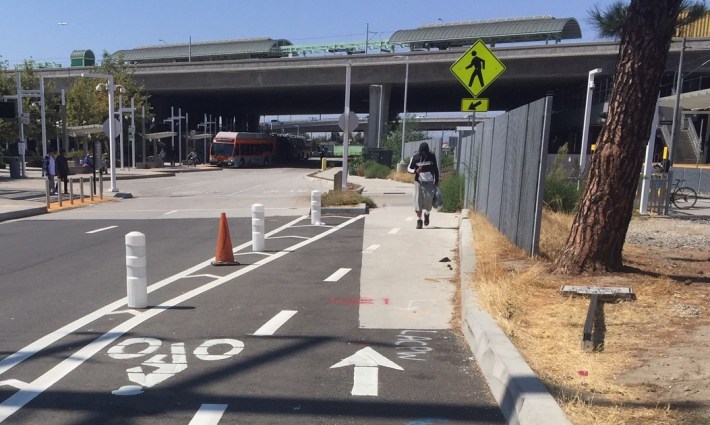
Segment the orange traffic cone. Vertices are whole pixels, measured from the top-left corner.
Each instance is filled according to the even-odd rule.
[[[226,216],[226,215],[223,211],[221,214],[216,249],[215,260],[211,263],[216,266],[225,265],[239,265],[240,263],[235,260],[232,249],[232,244]]]

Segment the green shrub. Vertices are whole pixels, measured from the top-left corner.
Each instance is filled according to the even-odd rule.
[[[573,172],[566,171],[562,163],[562,156],[568,152],[566,143],[560,149],[551,173],[546,176],[545,180],[544,203],[551,209],[556,212],[564,212],[566,213],[574,211],[582,191],[578,189],[578,184],[576,180],[571,177]]]
[[[349,175],[357,175],[362,177],[362,175],[364,161],[361,155],[356,157],[348,157],[348,169]]]
[[[453,212],[461,210],[463,207],[463,203],[464,187],[465,181],[463,176],[456,174],[451,174],[439,183],[439,188],[442,193],[444,199],[444,203],[441,211],[446,212]]]
[[[569,178],[553,175],[549,175],[546,179],[545,183],[544,202],[549,208],[556,212],[561,212],[568,213],[574,211],[580,196],[580,193],[577,188],[577,183]]]
[[[390,168],[373,160],[369,160],[365,162],[364,175],[365,178],[371,178],[386,179],[390,173]]]
[[[454,163],[454,156],[450,154],[446,154],[448,155],[442,155],[441,160],[441,168],[444,169],[453,167]]]

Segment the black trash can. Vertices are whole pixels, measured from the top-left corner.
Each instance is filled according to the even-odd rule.
[[[7,160],[9,164],[10,176],[12,178],[20,178],[22,177],[20,164],[21,164],[20,159],[19,157],[6,157],[6,161]]]

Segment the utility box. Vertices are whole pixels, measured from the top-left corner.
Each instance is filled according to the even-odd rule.
[[[334,190],[337,191],[341,191],[342,189],[342,171],[339,171],[335,173],[334,178]]]

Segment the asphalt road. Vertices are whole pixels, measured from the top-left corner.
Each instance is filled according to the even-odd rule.
[[[470,361],[471,352],[454,330],[360,329],[358,313],[361,304],[388,303],[389,299],[364,298],[360,292],[364,226],[368,217],[326,217],[324,226],[311,226],[309,218],[299,214],[309,192],[319,183],[304,183],[301,171],[243,170],[233,174],[231,170],[206,176],[136,181],[128,184],[136,199],[0,224],[0,266],[0,423],[91,424],[423,424],[504,423],[484,381]],[[148,309],[130,309],[125,305],[125,234],[132,231],[144,232],[147,241]],[[219,209],[230,210],[229,229],[240,265],[216,267],[209,262],[214,258]],[[262,202],[270,210],[265,225],[269,243],[264,252],[251,253],[251,220],[247,212],[254,201]]]

